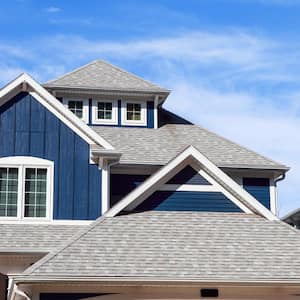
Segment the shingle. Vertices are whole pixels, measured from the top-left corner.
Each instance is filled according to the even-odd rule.
[[[168,124],[157,129],[141,128],[115,127],[92,126],[92,129],[114,146],[119,151],[123,153],[120,162],[124,164],[137,164],[164,165],[188,146],[192,145],[219,167],[226,167],[280,169],[287,169],[287,167],[228,140],[205,129],[196,125]]]
[[[128,72],[101,60],[96,60],[56,79],[48,82],[43,86],[51,88],[55,87],[76,88],[88,89],[111,90],[137,91],[154,92],[168,94],[169,91]]]
[[[32,224],[0,224],[0,253],[7,252],[48,252],[53,250],[58,247],[68,239],[76,233],[85,227],[85,225],[76,225]]]
[[[107,218],[93,226],[85,234],[32,271],[30,277],[52,276],[57,277],[127,277],[156,279],[165,278],[176,280],[184,279],[219,280],[263,281],[282,280],[300,280],[300,234],[292,228],[280,221],[269,221],[259,216],[240,213],[210,213],[188,212],[156,212],[152,211],[138,214],[125,215],[112,218]]]

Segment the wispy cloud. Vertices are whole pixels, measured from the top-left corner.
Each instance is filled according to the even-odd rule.
[[[299,205],[300,200],[295,197],[300,194],[300,137],[298,133],[300,126],[300,45],[294,40],[282,41],[274,40],[260,34],[235,30],[219,32],[186,32],[172,36],[123,42],[91,40],[78,36],[59,35],[21,43],[14,45],[0,41],[0,58],[6,58],[0,67],[3,71],[0,80],[3,84],[17,73],[20,65],[39,80],[44,81],[57,76],[95,58],[104,58],[173,90],[172,94],[166,104],[169,108],[199,124],[211,129],[253,149],[289,165],[292,169],[285,183],[280,183],[281,214]],[[23,55],[22,49],[30,49]]]
[[[58,13],[62,11],[62,9],[58,7],[53,6],[49,6],[51,7],[46,8],[46,12],[51,13],[51,14],[54,13]]]

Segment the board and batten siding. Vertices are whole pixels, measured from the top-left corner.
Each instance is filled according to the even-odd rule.
[[[73,131],[48,110],[28,93],[22,92],[6,103],[0,109],[0,157],[15,156],[31,156],[46,159],[54,162],[53,219],[79,220],[93,220],[100,216],[101,212],[101,173],[97,165],[89,164],[89,145]]]
[[[248,192],[267,208],[270,209],[271,206],[270,201],[270,180],[267,178],[243,178],[243,185],[244,189]]]

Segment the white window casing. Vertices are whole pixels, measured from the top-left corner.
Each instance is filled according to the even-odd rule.
[[[124,100],[126,101],[122,101],[121,115],[122,125],[141,126],[147,126],[147,108],[146,103],[145,101],[129,100]],[[127,104],[140,104],[141,106],[141,120],[128,120],[127,117]]]
[[[63,98],[63,103],[65,106],[65,107],[69,109],[69,102],[73,101],[78,102],[82,102],[83,106],[82,114],[83,114],[82,118],[80,119],[86,123],[90,122],[89,121],[89,101],[86,99],[79,99],[67,98]]]
[[[23,156],[15,156],[9,157],[0,158],[0,168],[18,168],[18,190],[17,213],[17,217],[0,217],[0,220],[37,221],[48,221],[53,219],[53,179],[54,165],[52,161],[47,160],[39,158]],[[46,198],[46,217],[25,217],[25,171],[29,168],[47,169]]]
[[[118,125],[118,101],[116,100],[99,100],[93,99],[92,104],[92,124],[113,125]],[[98,116],[98,103],[111,103],[112,105],[112,118],[110,119],[99,119]]]

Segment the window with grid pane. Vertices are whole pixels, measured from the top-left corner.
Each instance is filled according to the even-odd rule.
[[[18,201],[18,168],[0,168],[0,216],[3,217],[16,217],[17,215]]]
[[[25,198],[24,217],[46,217],[47,199],[47,168],[26,168],[25,175]]]
[[[101,120],[112,120],[112,111],[113,107],[112,106],[112,102],[98,102],[97,107],[97,118]]]
[[[78,117],[82,119],[83,117],[83,101],[68,101],[68,108]]]
[[[136,121],[140,121],[141,119],[141,104],[137,103],[127,103],[126,116],[127,120]]]

